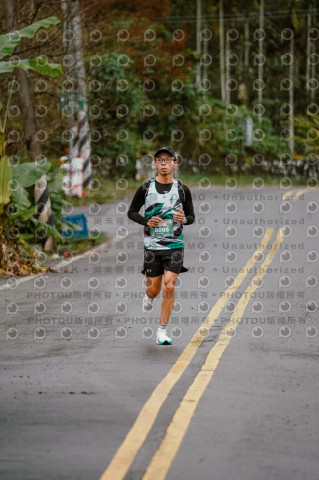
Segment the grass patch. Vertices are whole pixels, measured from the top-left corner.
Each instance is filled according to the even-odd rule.
[[[69,201],[73,206],[86,206],[94,203],[101,204],[112,203],[125,197],[129,194],[134,193],[143,181],[138,181],[131,179],[122,179],[117,180],[108,178],[99,178],[95,176],[99,181],[99,188],[88,191],[86,196],[81,198],[70,198]],[[206,185],[208,180],[212,186],[227,186],[226,182],[230,179],[235,179],[238,186],[252,186],[254,181],[259,176],[253,175],[227,175],[223,174],[217,175],[205,175],[200,173],[192,174],[185,174],[181,173],[178,178],[189,187],[196,187],[200,186],[200,181],[205,179]],[[279,186],[281,178],[269,176],[262,177],[265,185],[272,186]],[[298,180],[291,177],[292,186],[306,185],[307,179]]]
[[[231,179],[235,179],[238,186],[253,186],[253,182],[258,178],[262,178],[265,185],[270,186],[279,186],[282,178],[270,176],[246,175],[227,175],[223,174],[215,175],[206,175],[198,173],[194,174],[180,174],[179,179],[189,187],[197,187],[201,184],[199,182],[205,179],[209,180],[212,186],[226,186],[226,182]],[[303,179],[300,181],[294,178],[290,178],[293,186],[306,185],[308,179]]]
[[[124,198],[127,194],[135,192],[140,185],[141,185],[142,181],[136,181],[132,179],[125,179],[121,182],[117,180],[108,178],[99,178],[96,176],[93,178],[98,178],[100,184],[98,189],[94,190],[93,189],[88,191],[86,196],[81,198],[76,198],[74,197],[68,200],[74,206],[78,206],[89,205],[94,203],[99,204],[112,203],[120,199]]]
[[[87,251],[105,242],[109,239],[102,233],[95,238],[80,239],[75,241],[66,241],[63,243],[58,245],[56,253],[58,253],[58,255],[67,257],[70,254],[74,255],[78,255]]]

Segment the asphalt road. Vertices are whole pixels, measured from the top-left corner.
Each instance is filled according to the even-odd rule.
[[[254,187],[207,188],[204,180],[199,188],[193,190],[196,224],[185,227],[185,264],[190,271],[181,275],[177,284],[175,305],[168,331],[173,336],[173,346],[157,346],[154,341],[161,307],[159,298],[151,315],[141,315],[140,304],[145,284],[142,275],[142,229],[128,220],[126,214],[130,198],[110,205],[87,209],[89,225],[107,233],[111,241],[97,250],[74,259],[68,258],[58,265],[58,273],[0,282],[1,305],[0,478],[4,480],[120,479],[215,480],[317,480],[319,476],[319,411],[318,388],[319,378],[318,289],[318,190],[302,188],[284,189],[263,186],[257,181]]]

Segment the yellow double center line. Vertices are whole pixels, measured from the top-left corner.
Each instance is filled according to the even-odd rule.
[[[216,343],[209,353],[204,364],[186,393],[177,410],[167,430],[163,440],[159,448],[153,457],[142,480],[164,480],[169,469],[176,455],[199,402],[211,379],[219,363],[221,357],[228,345],[232,336],[226,333],[230,325],[234,325],[233,327],[234,331],[241,319],[253,293],[259,285],[260,280],[265,274],[269,265],[273,259],[283,239],[282,231],[279,230],[276,240],[251,282],[245,291],[245,295],[241,297],[229,321],[223,329]]]
[[[308,193],[310,192],[309,188],[305,188],[303,189],[295,190],[291,190],[282,195],[282,200],[287,200],[290,196],[292,200],[298,200],[300,196],[304,194],[304,193]]]
[[[228,300],[233,292],[237,290],[254,264],[269,242],[273,229],[269,228],[266,232],[257,249],[247,262],[232,284],[218,300],[203,323],[197,330],[192,338],[176,362],[167,374],[165,378],[160,382],[144,405],[137,418],[134,424],[116,453],[108,467],[99,479],[101,480],[122,480],[126,474],[135,457],[145,440],[154,423],[160,409],[173,387],[178,381],[190,363],[209,330],[218,318]],[[273,251],[273,246],[262,265],[263,266]],[[202,332],[203,325],[206,330],[204,336]],[[153,479],[158,477],[154,476]]]

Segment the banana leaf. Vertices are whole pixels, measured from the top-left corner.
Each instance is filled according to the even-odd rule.
[[[15,213],[9,215],[8,218],[12,220],[19,218],[20,219],[25,222],[33,217],[33,216],[36,212],[37,208],[37,206],[34,206],[30,208],[25,210],[19,210]]]
[[[0,74],[5,73],[11,73],[16,68],[20,68],[23,70],[32,70],[38,73],[52,77],[56,77],[62,75],[63,73],[61,65],[56,63],[48,63],[46,59],[41,56],[33,58],[20,60],[16,62],[8,61],[0,61]]]
[[[57,240],[64,241],[64,239],[60,232],[53,226],[46,224],[40,221],[34,217],[31,218],[31,219],[33,223],[34,223],[36,227],[40,227],[43,228],[46,234],[46,235],[51,236]]]
[[[29,200],[28,196],[28,192],[19,184],[16,189],[12,192],[12,196],[11,197],[13,202],[17,204],[18,209],[22,210],[26,210],[30,208],[31,207],[31,203]]]
[[[59,18],[52,16],[34,23],[25,28],[2,35],[0,35],[0,59],[4,57],[12,54],[17,45],[21,43],[22,38],[33,38],[37,32],[41,28],[47,28],[52,25],[55,25],[59,23]]]
[[[16,166],[13,170],[13,178],[18,182],[21,187],[26,188],[32,186],[41,178],[43,174],[48,172],[51,166],[49,162],[40,165],[34,162],[25,162],[27,163],[22,163]]]
[[[2,207],[9,202],[12,192],[9,185],[12,178],[12,168],[9,161],[7,156],[4,156],[4,157],[0,159],[0,207],[2,204]]]

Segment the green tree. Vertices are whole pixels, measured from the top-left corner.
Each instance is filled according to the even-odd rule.
[[[101,56],[99,64],[91,69],[90,76],[91,91],[89,95],[89,114],[91,125],[91,140],[94,146],[94,151],[100,160],[94,162],[99,173],[106,176],[120,176],[126,174],[134,177],[136,156],[137,152],[146,153],[143,140],[139,133],[139,127],[143,120],[143,110],[146,106],[146,98],[143,92],[141,82],[132,71],[133,62],[129,57],[113,53],[108,53]]]
[[[8,110],[12,92],[10,88],[8,101],[3,120],[0,124],[0,171],[2,180],[0,184],[1,245],[0,270],[12,274],[26,273],[29,263],[25,259],[25,250],[21,250],[21,243],[23,239],[20,232],[21,222],[33,221],[34,225],[38,223],[36,216],[36,207],[31,205],[25,187],[29,187],[35,184],[49,168],[48,164],[42,166],[28,163],[16,166],[13,172],[8,158],[5,154],[6,146],[6,131]],[[20,59],[16,62],[12,60],[1,60],[0,65],[0,73],[24,72],[30,70],[51,76],[57,76],[62,73],[61,65],[49,63],[41,56],[29,59]],[[46,28],[59,22],[55,16],[30,25],[22,30],[13,32],[0,36],[0,60],[12,55],[15,49],[21,42],[23,38],[33,38],[39,28]],[[52,228],[46,225],[46,230],[51,235],[60,235]]]

